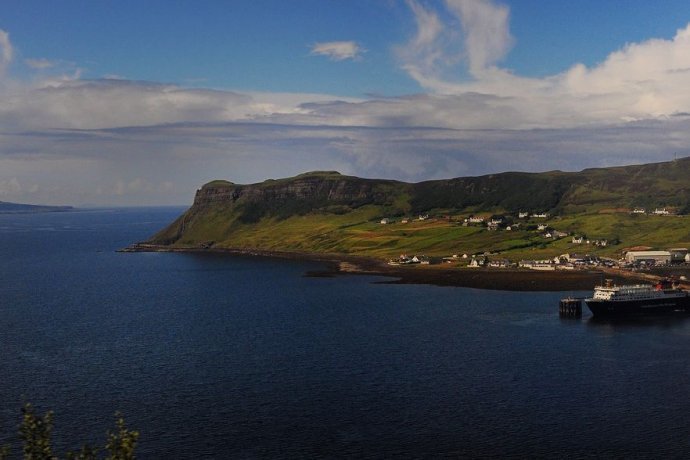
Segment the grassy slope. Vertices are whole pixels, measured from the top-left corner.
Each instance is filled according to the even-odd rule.
[[[215,219],[204,220],[203,225],[186,234],[178,245],[194,245],[201,241],[215,241],[217,247],[239,247],[289,251],[305,251],[358,254],[385,258],[397,256],[401,253],[443,256],[460,253],[493,252],[514,260],[525,258],[546,258],[568,252],[591,253],[606,256],[618,256],[625,247],[642,245],[658,248],[675,246],[690,247],[690,228],[687,216],[648,216],[623,213],[597,213],[572,215],[548,220],[548,224],[555,229],[596,239],[620,240],[620,244],[603,248],[572,244],[570,236],[559,240],[544,239],[540,232],[532,230],[504,231],[489,231],[480,227],[464,227],[460,225],[461,215],[453,216],[451,220],[441,218],[384,225],[378,223],[380,212],[378,206],[366,206],[348,214],[340,215],[317,213],[285,219],[264,219],[256,223],[233,227],[218,213]],[[535,225],[543,220],[527,222]]]
[[[690,159],[674,162],[626,167],[589,170],[579,173],[558,172],[538,174],[512,173],[418,184],[412,189],[393,182],[378,186],[391,192],[387,205],[370,204],[348,209],[346,213],[338,214],[319,209],[292,215],[277,214],[270,209],[251,223],[241,219],[243,208],[224,204],[191,210],[174,224],[157,235],[156,239],[175,241],[176,245],[187,246],[213,241],[217,247],[239,247],[289,251],[306,251],[357,254],[393,258],[401,253],[443,256],[460,253],[497,252],[510,259],[550,257],[567,252],[592,253],[607,256],[618,256],[623,248],[640,245],[661,248],[690,246],[690,230],[687,216],[651,216],[609,211],[617,208],[674,206],[681,211],[688,202],[687,181]],[[525,222],[519,231],[490,231],[477,227],[463,227],[459,223],[473,211],[486,215],[521,209],[526,202],[532,211],[550,209],[556,217]],[[555,241],[543,238],[539,232],[526,230],[527,226],[545,222],[557,230],[597,239],[620,240],[620,244],[603,248],[572,244],[570,237]],[[431,210],[432,215],[451,215],[447,217],[406,223],[379,224],[380,217],[404,213],[411,217],[424,210]],[[270,187],[275,184],[288,183],[291,179],[264,182],[260,187]],[[222,181],[216,181],[211,186],[233,185]],[[185,225],[180,239],[178,233],[182,219]],[[331,177],[335,173],[321,172],[322,177]]]

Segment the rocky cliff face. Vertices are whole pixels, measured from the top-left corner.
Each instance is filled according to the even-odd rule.
[[[194,206],[199,207],[220,204],[240,206],[254,204],[266,208],[273,208],[281,204],[290,203],[292,207],[301,203],[300,208],[316,208],[335,205],[360,206],[366,204],[383,204],[390,198],[387,188],[403,188],[408,185],[393,181],[370,180],[341,175],[337,173],[308,173],[289,180],[270,180],[258,184],[240,185],[219,181],[206,184],[195,193]]]
[[[224,181],[213,181],[201,187],[196,193],[193,205],[172,224],[149,240],[150,243],[169,245],[191,236],[204,242],[215,241],[224,237],[224,233],[230,226],[257,222],[266,217],[282,219],[317,211],[339,214],[343,214],[364,205],[387,205],[393,202],[401,193],[409,188],[409,184],[394,181],[365,179],[341,175],[335,172],[314,172],[287,179],[271,180],[256,184],[242,185]]]

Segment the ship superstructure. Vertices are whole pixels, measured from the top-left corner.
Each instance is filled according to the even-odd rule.
[[[626,316],[659,314],[690,311],[690,293],[681,289],[669,280],[664,280],[655,285],[643,284],[615,286],[608,279],[605,285],[595,287],[592,297],[585,299],[585,303],[595,316]]]

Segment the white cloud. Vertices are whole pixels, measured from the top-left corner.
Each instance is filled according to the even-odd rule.
[[[465,45],[470,73],[475,76],[480,76],[485,69],[493,66],[507,54],[513,44],[513,39],[509,31],[509,9],[505,6],[497,4],[490,0],[446,0],[446,6],[460,18],[465,38]]]
[[[12,44],[10,40],[9,35],[6,31],[0,29],[0,76],[3,75],[7,67],[12,61],[14,52]]]
[[[56,64],[56,62],[43,58],[29,58],[24,60],[24,63],[28,66],[33,69],[46,69],[54,67]]]
[[[311,53],[313,55],[319,55],[326,56],[333,60],[338,61],[349,59],[357,59],[364,51],[362,47],[354,41],[334,41],[332,42],[325,42],[317,43],[312,46]]]
[[[435,74],[440,61],[444,56],[444,49],[438,41],[444,29],[443,24],[436,13],[425,8],[413,0],[408,0],[408,4],[413,12],[417,28],[417,33],[409,42],[396,48],[397,53],[403,62],[403,68],[417,81],[423,86],[427,86],[424,82],[430,74]]]
[[[411,10],[417,20],[417,32],[405,46],[416,52],[400,53],[403,68],[425,88],[447,100],[446,95],[463,96],[476,95],[483,100],[482,107],[472,106],[475,127],[520,129],[580,126],[595,123],[620,123],[635,120],[667,117],[679,112],[686,112],[690,106],[690,87],[686,70],[690,68],[690,23],[670,40],[654,39],[628,45],[612,53],[601,63],[591,68],[578,63],[562,73],[542,78],[524,78],[496,66],[509,50],[513,42],[509,30],[509,10],[489,0],[446,0],[446,7],[462,24],[464,38],[454,45],[448,43],[457,40],[457,32],[450,23],[441,22],[439,14],[410,1]],[[454,47],[461,47],[472,79],[447,77],[447,71],[455,61]],[[469,107],[458,106],[447,124],[465,128]],[[498,113],[510,114],[512,120],[505,116],[493,117]]]
[[[247,94],[233,92],[201,89],[189,89],[170,85],[120,80],[96,80],[57,79],[41,81],[31,85],[15,85],[5,90],[0,99],[0,122],[5,130],[46,129],[94,129],[124,126],[141,126],[189,121],[202,122],[244,120],[281,113],[292,113],[297,109],[294,104],[282,104],[280,94],[271,102],[265,97],[259,99]],[[318,100],[324,96],[306,95],[303,100]]]

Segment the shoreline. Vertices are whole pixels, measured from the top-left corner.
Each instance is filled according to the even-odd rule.
[[[354,275],[380,276],[394,279],[374,282],[382,284],[414,284],[510,291],[590,291],[598,284],[602,284],[604,278],[610,278],[619,283],[631,280],[653,282],[659,276],[608,269],[594,269],[567,271],[543,271],[513,268],[468,268],[453,266],[446,264],[434,265],[392,266],[381,260],[372,257],[342,254],[278,251],[244,248],[221,248],[173,247],[142,243],[136,243],[116,252],[156,252],[209,253],[323,262],[327,265],[323,270],[307,271],[304,276],[323,277]]]

